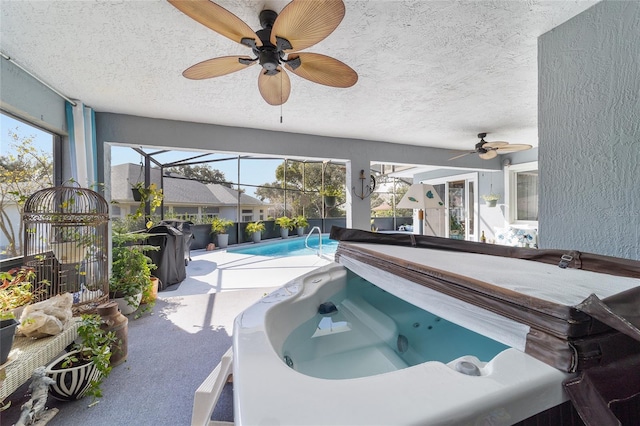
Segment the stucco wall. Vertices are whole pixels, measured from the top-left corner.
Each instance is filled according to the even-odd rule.
[[[640,2],[603,1],[539,38],[539,158],[541,202],[540,207],[540,245],[544,248],[565,248],[635,259],[640,258]]]

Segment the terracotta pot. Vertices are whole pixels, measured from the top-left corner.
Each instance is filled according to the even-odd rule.
[[[157,299],[159,284],[159,279],[156,277],[150,277],[150,295],[149,295],[145,297],[144,293],[141,300],[141,304],[149,303],[154,301]]]

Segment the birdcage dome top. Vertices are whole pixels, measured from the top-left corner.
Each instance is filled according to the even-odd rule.
[[[98,193],[90,189],[70,186],[59,186],[42,189],[32,194],[26,201],[24,207],[24,214],[41,214],[64,215],[84,215],[95,218],[96,216],[108,218],[108,204],[104,198]]]

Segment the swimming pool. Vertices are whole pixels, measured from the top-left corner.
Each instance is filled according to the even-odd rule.
[[[240,248],[227,250],[229,252],[244,254],[266,256],[295,256],[312,255],[317,253],[319,242],[317,235],[314,235],[308,239],[308,244],[311,249],[305,247],[305,237],[297,237],[259,244],[244,248]],[[335,254],[338,245],[338,241],[330,239],[328,235],[322,235],[322,255],[331,255]]]

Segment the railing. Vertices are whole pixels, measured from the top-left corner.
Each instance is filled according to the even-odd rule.
[[[319,243],[317,254],[318,256],[322,257],[322,233],[320,227],[316,226],[314,226],[308,234],[305,239],[305,247],[312,250],[314,249],[310,247],[309,248],[308,241],[311,236],[316,230],[318,231]]]

